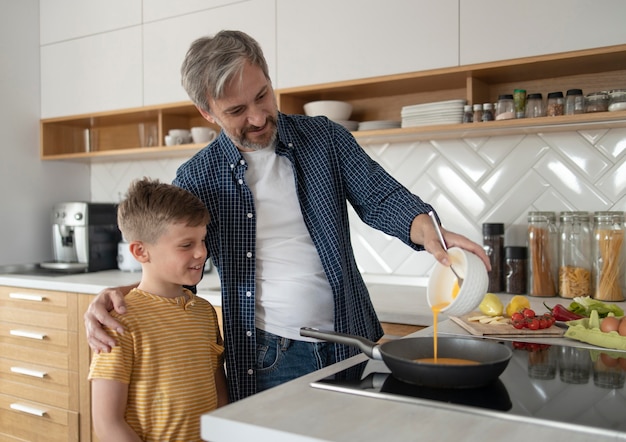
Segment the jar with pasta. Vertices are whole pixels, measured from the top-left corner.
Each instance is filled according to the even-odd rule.
[[[588,212],[569,212],[560,213],[559,244],[558,293],[560,297],[569,298],[584,296],[591,296],[591,237],[590,218]]]
[[[557,291],[558,243],[558,228],[556,224],[556,214],[553,212],[528,212],[528,294],[532,296],[548,297],[557,296]]]
[[[608,211],[594,212],[594,223],[592,249],[593,264],[592,275],[594,292],[592,298],[604,301],[623,301],[624,271],[624,212]]]

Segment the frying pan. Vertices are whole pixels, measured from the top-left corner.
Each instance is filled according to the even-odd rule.
[[[351,346],[356,346],[370,358],[384,361],[394,377],[411,384],[435,388],[475,388],[485,386],[495,381],[506,368],[512,356],[512,350],[496,342],[464,337],[438,337],[438,357],[465,359],[479,362],[475,365],[451,365],[416,362],[415,359],[434,357],[433,344],[433,337],[420,337],[399,339],[378,344],[362,337],[306,327],[302,327],[299,335]]]

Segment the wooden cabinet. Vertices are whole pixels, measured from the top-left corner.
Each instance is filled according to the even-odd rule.
[[[546,97],[549,92],[581,87],[585,93],[625,87],[626,74],[626,44],[587,50],[479,64],[276,90],[279,107],[285,113],[303,113],[303,104],[309,101],[332,99],[350,101],[354,109],[351,119],[359,121],[382,120],[399,120],[402,106],[453,99],[465,99],[469,104],[495,102],[500,94],[511,93],[516,88],[526,89],[528,93],[541,93]],[[194,154],[202,145],[189,145],[164,148],[161,144],[163,136],[169,129],[208,125],[191,103],[184,102],[169,105],[138,108],[111,112],[41,120],[41,155],[42,159],[119,160],[143,158],[150,156],[178,156]],[[511,134],[574,130],[593,128],[600,129],[626,126],[626,111],[499,121],[471,124],[459,124],[354,132],[355,136],[363,142],[386,142],[427,139],[472,137]],[[147,146],[146,129],[156,127],[157,146]]]
[[[79,384],[87,380],[80,377],[78,369],[78,336],[79,320],[77,298],[76,294],[1,286],[0,291],[0,440],[76,441],[81,427]]]

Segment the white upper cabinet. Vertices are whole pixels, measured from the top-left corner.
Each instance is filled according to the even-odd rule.
[[[458,65],[458,10],[460,1],[456,0],[396,0],[384,2],[379,0],[324,0],[310,1],[276,0],[278,16],[277,36],[278,78],[275,87],[282,88],[361,78],[453,66]]]
[[[574,1],[570,0],[526,0],[522,2],[495,0],[464,0],[459,2],[460,8],[460,64],[463,65],[584,49],[626,43],[626,2],[621,0]]]
[[[276,15],[274,0],[252,0],[151,23],[144,24],[144,51],[143,55],[144,71],[144,106],[189,100],[188,96],[181,85],[180,67],[190,44],[197,38],[208,35],[212,35],[223,29],[234,29],[246,32],[258,41],[264,51],[272,78],[276,78],[276,53],[275,49],[276,33],[275,19]]]
[[[241,3],[237,0],[178,0],[174,1],[170,0],[143,0],[143,18],[144,22],[149,22],[196,12],[234,3]]]
[[[46,118],[142,106],[142,76],[141,27],[135,27],[114,31],[41,47],[41,117]]]
[[[40,5],[40,41],[42,45],[101,33],[124,28],[141,24],[142,0],[41,0]]]

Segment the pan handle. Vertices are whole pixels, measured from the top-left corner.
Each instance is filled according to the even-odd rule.
[[[374,342],[360,336],[352,335],[326,330],[321,330],[309,327],[302,327],[300,330],[300,336],[310,337],[336,343],[357,347],[370,358],[378,360],[383,360],[380,350],[379,345]]]

